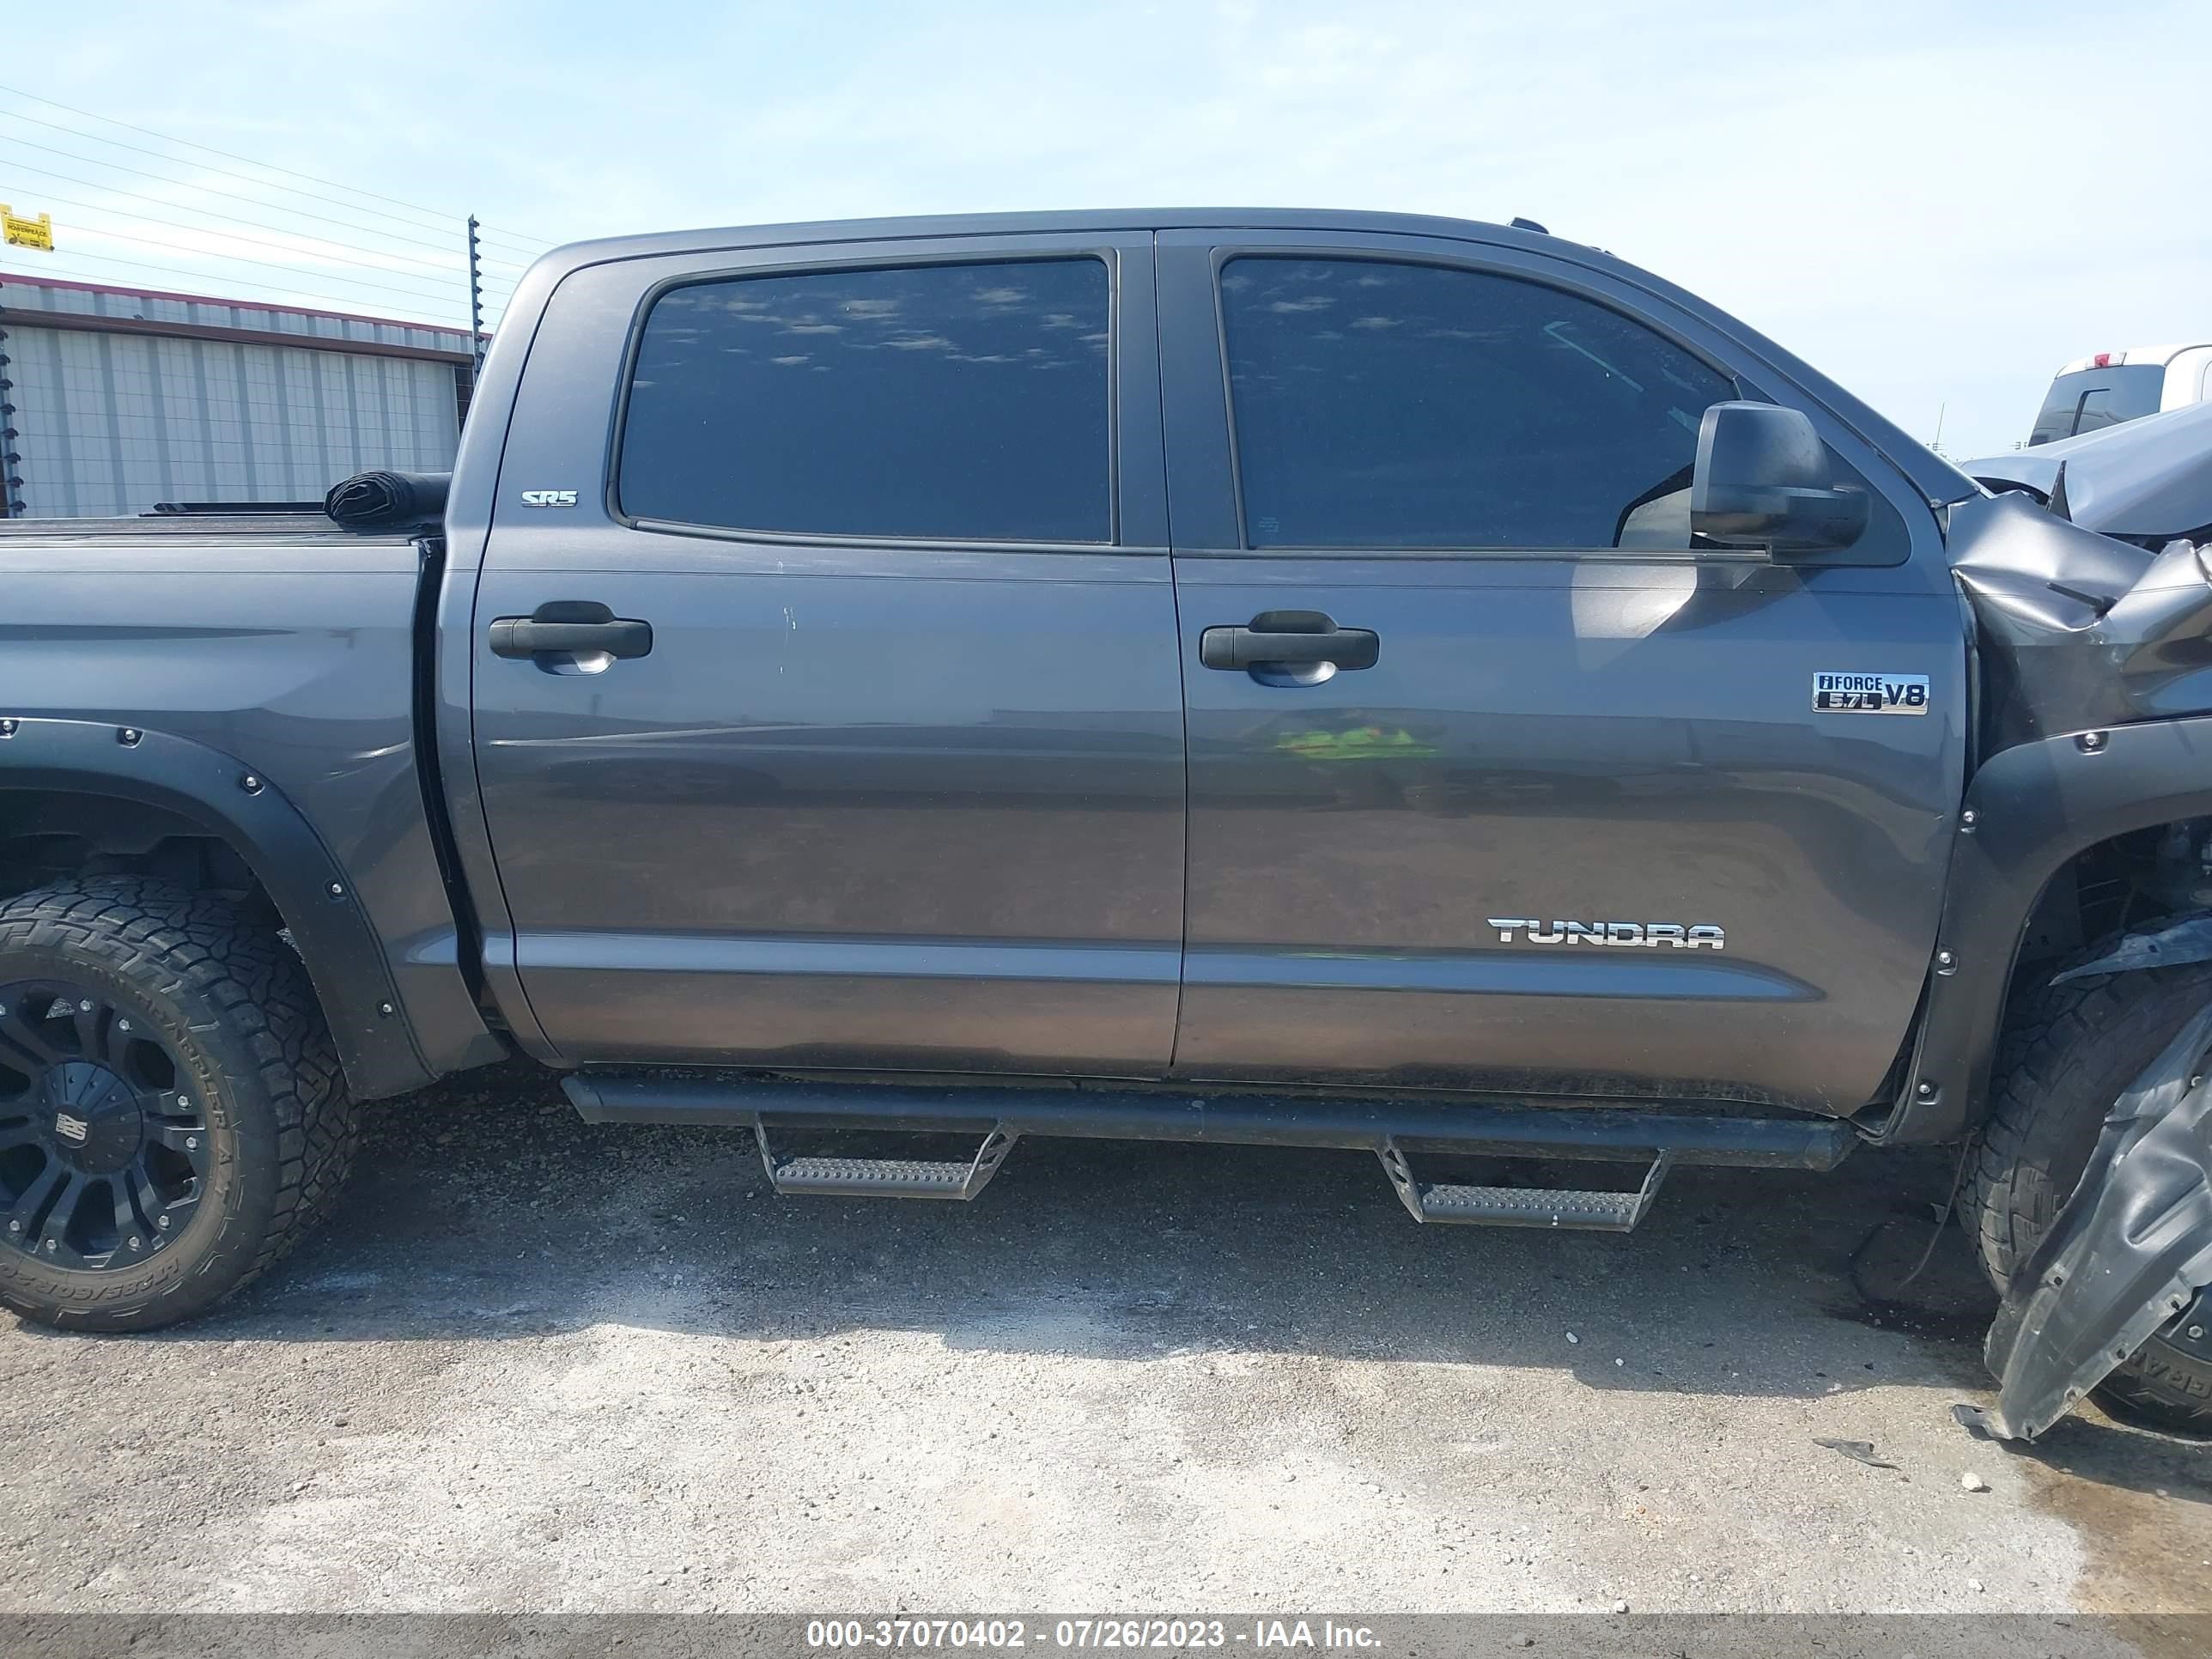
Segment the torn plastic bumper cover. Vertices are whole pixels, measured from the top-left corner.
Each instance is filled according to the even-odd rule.
[[[2168,1322],[2199,1330],[2212,1314],[2212,1006],[2194,1018],[2116,1102],[2080,1184],[2044,1242],[2013,1282],[1988,1335],[1984,1358],[2001,1383],[1997,1403],[1983,1419],[1984,1427],[2004,1439],[2026,1439],[2039,1435]]]

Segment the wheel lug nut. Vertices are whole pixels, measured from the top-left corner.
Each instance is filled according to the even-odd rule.
[[[187,1136],[185,1141],[187,1150],[196,1150],[198,1145],[198,1139],[197,1136]]]
[[[156,1218],[155,1224],[158,1229],[167,1230],[171,1224],[170,1218],[165,1215]]]
[[[190,1104],[189,1096],[180,1094],[176,1097],[177,1105],[181,1108],[188,1108]]]
[[[139,1237],[134,1236],[128,1240],[129,1248],[133,1250],[137,1250],[142,1248],[142,1241]]]
[[[131,1029],[130,1021],[126,1018],[122,1018],[118,1021],[118,1030],[127,1031]]]
[[[91,1012],[94,1005],[88,1000],[81,1000],[78,1005],[79,1011],[84,1012]]]

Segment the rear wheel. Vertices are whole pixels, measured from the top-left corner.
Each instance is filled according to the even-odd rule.
[[[0,1304],[55,1327],[118,1332],[151,1329],[195,1315],[250,1281],[285,1253],[329,1202],[351,1160],[356,1125],[325,1027],[301,964],[271,927],[254,923],[228,902],[148,879],[97,878],[20,895],[0,904]]]
[[[1992,1109],[1972,1152],[1962,1202],[1963,1217],[1990,1277],[2002,1291],[2041,1242],[2078,1184],[2097,1144],[2105,1115],[2119,1096],[2212,996],[2212,963],[2079,980],[2047,988],[2018,1012],[2008,1030],[1992,1082]],[[2100,1393],[2128,1412],[2160,1425],[2212,1434],[2212,1335],[2203,1326],[2201,1301],[2153,1337],[2102,1383]]]

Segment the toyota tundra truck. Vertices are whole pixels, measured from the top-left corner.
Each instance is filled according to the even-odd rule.
[[[1371,1152],[1415,1219],[1628,1231],[1678,1164],[1829,1168],[1858,1146],[1956,1147],[1959,1210],[2005,1301],[1990,1340],[1998,1433],[2037,1433],[2093,1386],[2177,1425],[2212,1428],[2212,515],[2087,528],[2060,489],[1987,489],[1796,357],[1695,296],[1541,228],[1367,213],[1170,211],[891,220],[629,237],[559,249],[524,278],[484,365],[450,480],[370,476],[334,489],[327,513],[175,514],[0,526],[0,1302],[76,1331],[143,1331],[195,1315],[266,1270],[331,1205],[355,1147],[356,1105],[516,1054],[552,1069],[587,1118],[745,1128],[779,1191],[974,1199],[1024,1134],[1315,1146]],[[1465,1155],[1585,1169],[1579,1186],[1453,1178]]]

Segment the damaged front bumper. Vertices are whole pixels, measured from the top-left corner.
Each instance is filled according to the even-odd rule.
[[[2038,1436],[2169,1322],[2176,1344],[2212,1356],[2212,1008],[2197,1015],[2118,1099],[2080,1184],[2040,1247],[2015,1277],[1988,1335],[1984,1358],[2000,1382],[1997,1403],[1980,1420],[1990,1433],[2009,1440]]]

